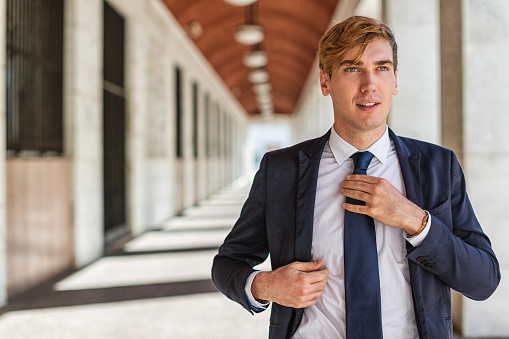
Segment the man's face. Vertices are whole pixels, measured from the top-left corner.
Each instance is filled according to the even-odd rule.
[[[320,82],[323,95],[331,95],[334,111],[334,126],[339,135],[347,139],[368,133],[380,137],[384,131],[393,96],[397,94],[397,74],[394,70],[392,49],[389,41],[378,37],[369,43],[360,59],[356,64],[351,64],[358,54],[360,47],[356,47],[347,52],[340,64],[333,69],[332,78],[320,71]]]

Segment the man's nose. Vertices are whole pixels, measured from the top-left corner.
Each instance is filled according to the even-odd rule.
[[[374,74],[371,72],[366,72],[362,74],[361,83],[361,92],[363,93],[368,92],[372,92],[376,91],[377,86],[375,81]]]

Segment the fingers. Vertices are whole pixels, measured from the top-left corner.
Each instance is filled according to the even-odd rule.
[[[269,300],[288,307],[300,308],[309,306],[315,303],[323,295],[323,291],[326,285],[329,272],[328,268],[320,269],[324,261],[320,260],[315,262],[295,262],[277,269],[271,272],[260,272],[255,278],[253,282],[252,289],[253,296],[258,299]]]
[[[365,202],[368,206],[372,207],[379,204],[381,201],[382,203],[393,200],[393,195],[397,194],[400,195],[400,192],[396,190],[389,181],[383,178],[374,177],[365,175],[349,175],[347,180],[341,183],[340,193],[347,197]],[[363,213],[367,212],[367,209],[363,207],[353,207],[357,205],[343,205],[347,210],[358,213]]]
[[[301,271],[305,272],[314,271],[318,269],[322,265],[323,261],[321,260],[314,262],[295,262],[291,264],[293,266]]]
[[[380,180],[381,178],[368,175],[354,174],[350,175],[348,175],[346,179],[348,181],[354,181],[363,182],[371,184],[377,184]]]
[[[307,307],[313,305],[323,296],[323,292],[327,282],[327,278],[317,281],[310,283],[300,284],[302,285],[297,284],[294,297],[292,300],[292,307],[299,308]],[[309,272],[305,274],[310,274]]]
[[[374,194],[377,189],[382,188],[387,188],[387,184],[391,185],[386,179],[364,175],[351,175],[347,177],[347,180],[341,183],[341,188],[345,190],[345,191],[349,190],[353,190],[363,192],[370,194]]]

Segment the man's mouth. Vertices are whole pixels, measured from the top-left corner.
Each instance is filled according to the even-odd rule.
[[[380,103],[359,103],[361,104],[357,104],[358,106],[365,107],[372,107],[379,104]]]

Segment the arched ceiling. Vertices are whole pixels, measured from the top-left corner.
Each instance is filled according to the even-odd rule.
[[[265,28],[265,37],[259,47],[268,54],[268,63],[265,68],[269,74],[269,81],[272,87],[274,113],[292,113],[311,67],[317,67],[314,63],[319,39],[327,28],[339,0],[260,0],[254,5],[255,13],[254,21]],[[238,26],[246,23],[246,7],[233,6],[221,0],[162,0],[189,34],[188,26],[198,23],[202,30],[201,35],[194,36],[190,33],[190,38],[194,41],[198,48],[244,107],[249,114],[256,114],[260,112],[248,75],[251,69],[244,65],[242,61],[244,54],[254,48],[234,41],[234,32]]]

